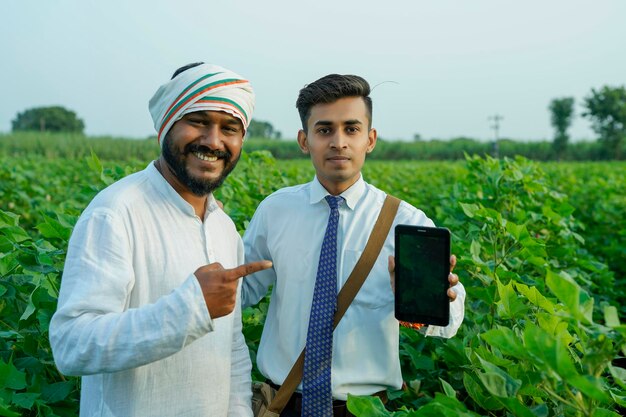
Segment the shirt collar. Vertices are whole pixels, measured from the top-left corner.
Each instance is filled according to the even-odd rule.
[[[346,206],[353,210],[354,210],[357,203],[365,191],[366,185],[362,175],[360,175],[357,181],[340,195],[346,200]],[[310,194],[310,204],[316,204],[330,194],[323,186],[316,177],[315,177],[311,183]]]

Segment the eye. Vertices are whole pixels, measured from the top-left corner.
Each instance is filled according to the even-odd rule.
[[[331,129],[327,127],[321,127],[317,129],[316,132],[321,135],[327,135],[331,133]]]
[[[235,134],[239,132],[240,130],[238,126],[227,125],[222,127],[222,130],[228,134]]]
[[[356,126],[349,126],[346,128],[346,132],[350,134],[354,134],[359,132],[361,130]]]
[[[207,122],[203,119],[195,117],[190,117],[186,119],[189,121],[187,122],[198,125],[205,125],[206,123]]]

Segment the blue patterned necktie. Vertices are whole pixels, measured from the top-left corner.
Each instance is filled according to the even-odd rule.
[[[339,217],[338,206],[345,200],[341,197],[336,197],[328,195],[325,198],[330,208],[330,213],[327,227],[322,245],[315,285],[307,335],[303,375],[302,412],[302,417],[333,417],[331,381],[331,370],[334,314],[336,309],[337,295],[337,229]]]

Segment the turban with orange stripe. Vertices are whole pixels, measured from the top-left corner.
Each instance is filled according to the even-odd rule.
[[[184,71],[160,87],[149,102],[149,108],[161,147],[165,136],[174,123],[179,120],[187,113],[209,110],[226,112],[241,120],[245,131],[248,128],[254,108],[255,96],[250,83],[238,74],[224,68],[210,64],[201,64]]]

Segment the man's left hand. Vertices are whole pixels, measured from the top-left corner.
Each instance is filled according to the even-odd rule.
[[[450,272],[448,276],[448,280],[450,285],[447,291],[448,296],[451,302],[456,300],[457,294],[454,288],[459,282],[458,276],[452,272],[456,265],[456,256],[451,254],[450,259]],[[391,284],[392,290],[395,294],[395,261],[394,256],[390,255],[388,259],[388,268],[390,275]]]

